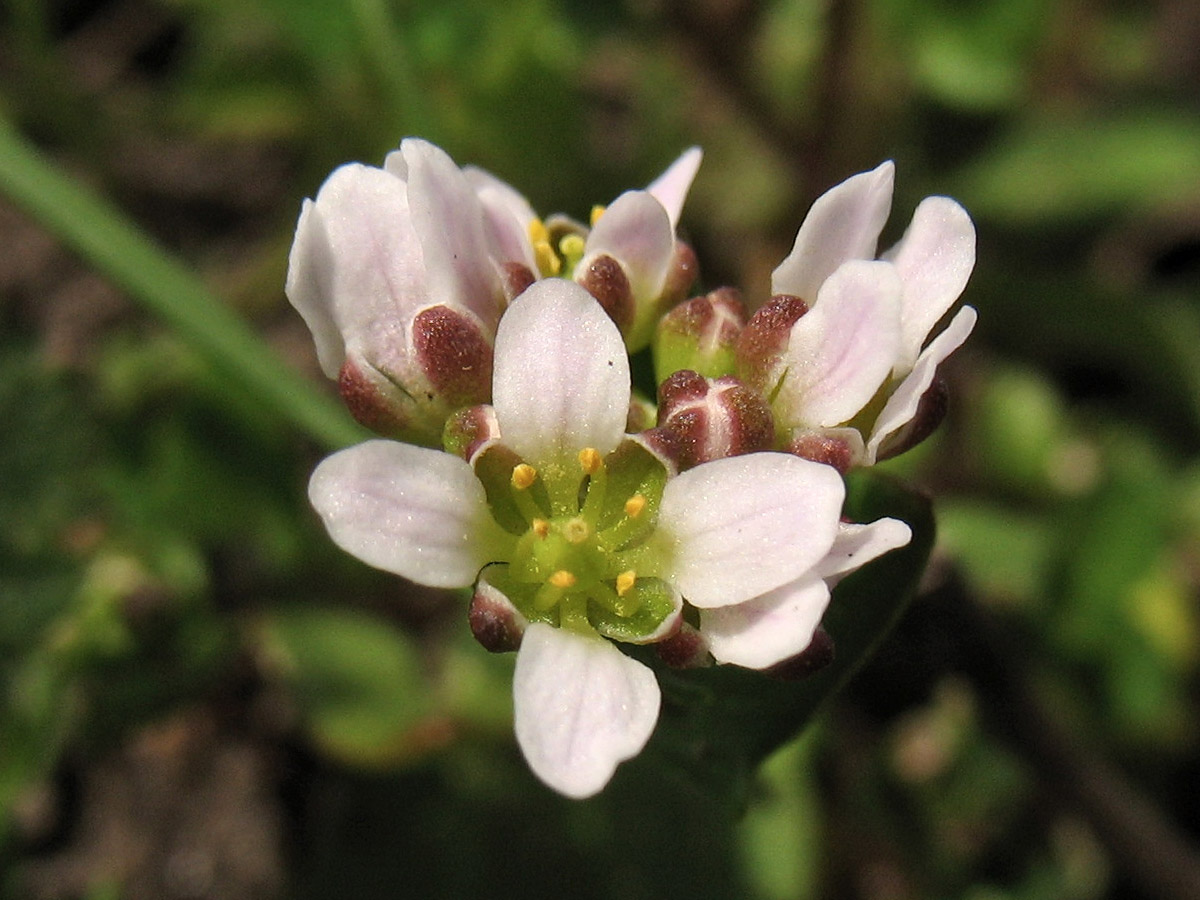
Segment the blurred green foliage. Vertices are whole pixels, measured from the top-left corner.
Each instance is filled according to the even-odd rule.
[[[1130,852],[1109,841],[1099,816],[1048,773],[973,662],[985,646],[1022,674],[1078,751],[1111,759],[1181,833],[1197,843],[1197,658],[1200,621],[1200,18],[1188,2],[836,0],[602,2],[393,0],[10,0],[0,12],[0,111],[52,164],[61,195],[20,179],[13,152],[0,159],[0,190],[37,215],[0,211],[0,808],[0,889],[16,897],[834,897],[1017,900],[1155,897]],[[302,326],[281,293],[298,202],[345,160],[376,163],[407,133],[424,136],[521,187],[540,211],[576,214],[650,179],[686,145],[702,144],[707,158],[682,219],[709,288],[734,283],[760,303],[810,201],[834,182],[892,156],[898,163],[896,238],[922,195],[948,192],[964,203],[979,225],[979,262],[966,299],[980,310],[980,329],[947,368],[955,406],[937,437],[884,468],[934,494],[939,536],[924,591],[873,659],[812,728],[752,769],[810,716],[828,685],[683,673],[666,694],[698,702],[669,710],[658,742],[591,802],[564,802],[534,782],[511,742],[510,659],[485,655],[463,628],[462,598],[398,584],[335,551],[305,504],[310,467],[341,434]],[[889,573],[885,560],[840,591],[828,625],[847,665],[886,628],[907,569]],[[188,830],[216,759],[256,759],[259,789],[231,798],[230,833],[271,834],[246,864]],[[995,636],[962,625],[967,604],[997,626]],[[289,386],[269,399],[252,381],[274,373]],[[123,759],[152,786],[111,775]],[[131,243],[112,243],[125,217],[137,223]],[[740,694],[731,719],[706,704]],[[689,733],[687,710],[715,717]],[[128,294],[98,288],[92,266]],[[85,257],[64,254],[46,230]]]

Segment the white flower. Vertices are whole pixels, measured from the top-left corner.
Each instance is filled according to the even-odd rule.
[[[467,462],[449,454],[381,439],[329,456],[312,475],[310,497],[336,543],[370,564],[433,587],[476,585],[477,596],[527,622],[514,676],[515,731],[532,770],[550,786],[571,797],[585,797],[602,789],[619,763],[640,751],[658,720],[659,690],[651,671],[623,653],[608,639],[638,643],[662,640],[678,626],[684,599],[710,614],[812,577],[828,577],[831,556],[847,559],[846,532],[838,523],[845,488],[833,469],[788,454],[760,453],[711,461],[668,480],[662,464],[623,433],[630,395],[628,358],[618,330],[592,297],[570,281],[549,279],[536,283],[513,302],[498,326],[492,396],[499,439],[490,441]]]
[[[532,249],[520,222],[497,204],[492,191],[477,193],[465,175],[442,150],[422,140],[406,139],[381,168],[355,164],[342,165],[329,176],[314,201],[304,201],[289,260],[286,293],[313,333],[320,364],[327,376],[339,379],[344,399],[359,420],[370,427],[422,443],[437,444],[447,414],[460,407],[487,400],[495,329],[508,298],[531,281]]]
[[[888,161],[872,171],[853,176],[817,199],[799,230],[792,250],[772,275],[773,308],[751,322],[741,357],[747,379],[771,398],[780,433],[802,442],[814,435],[834,437],[849,445],[852,465],[871,465],[916,415],[920,401],[932,385],[938,365],[964,342],[976,322],[975,309],[963,307],[931,342],[930,333],[960,295],[975,263],[975,231],[963,207],[947,197],[928,197],[919,204],[904,237],[876,262],[876,246],[891,207],[894,166]],[[765,321],[791,328],[782,342],[762,337]]]

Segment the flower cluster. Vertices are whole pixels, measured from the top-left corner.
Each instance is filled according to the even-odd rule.
[[[459,168],[438,147],[410,138],[379,169],[355,164],[337,169],[301,214],[288,272],[287,294],[314,334],[320,361],[359,420],[386,437],[334,453],[312,475],[309,496],[335,543],[367,563],[428,586],[474,588],[467,619],[476,638],[491,651],[515,651],[514,700],[516,737],[534,773],[565,796],[586,797],[602,789],[619,763],[641,751],[657,721],[661,696],[652,670],[621,650],[619,644],[653,644],[671,665],[733,664],[762,670],[780,666],[809,648],[838,578],[911,539],[907,524],[890,518],[862,524],[842,522],[843,472],[898,452],[929,434],[943,399],[935,368],[968,336],[975,313],[965,306],[932,341],[928,335],[958,297],[974,261],[974,229],[961,207],[944,197],[925,200],[900,243],[876,260],[876,244],[891,203],[892,165],[847,180],[817,201],[773,279],[774,295],[751,316],[730,287],[684,301],[696,275],[695,255],[676,235],[677,221],[701,155],[691,149],[645,190],[629,191],[593,214],[590,228],[558,215],[541,220],[515,190],[483,171]],[[653,418],[631,388],[629,354],[652,343],[660,397]]]

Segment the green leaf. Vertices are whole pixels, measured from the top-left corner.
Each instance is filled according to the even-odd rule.
[[[934,524],[929,499],[897,483],[871,472],[851,477],[845,512],[853,522],[869,522],[887,515],[904,520],[913,528],[911,544],[887,554],[840,582],[822,624],[836,645],[836,658],[829,666],[802,681],[787,681],[735,666],[718,666],[696,670],[675,670],[665,667],[650,653],[639,657],[655,667],[664,696],[659,726],[644,755],[651,764],[685,770],[698,781],[741,801],[747,782],[760,762],[807,726],[825,702],[853,676],[896,623],[914,593],[933,544]]]

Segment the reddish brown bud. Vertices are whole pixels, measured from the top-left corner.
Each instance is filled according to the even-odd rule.
[[[527,624],[525,619],[505,596],[485,582],[481,582],[477,587],[469,608],[468,619],[473,636],[487,651],[496,653],[516,651],[519,647]]]
[[[784,449],[788,452],[803,458],[832,466],[841,474],[845,475],[850,469],[854,461],[852,447],[841,438],[813,431],[794,432]]]
[[[501,267],[502,284],[506,301],[510,303],[526,289],[536,281],[536,276],[528,267],[521,263],[515,262],[506,262]]]
[[[944,418],[949,406],[949,393],[946,383],[940,376],[936,376],[933,382],[920,399],[914,416],[908,423],[884,442],[877,456],[877,461],[888,459],[905,452],[928,438],[939,426]]]
[[[808,311],[808,304],[800,297],[782,294],[774,296],[755,313],[742,331],[737,344],[736,351],[739,373],[747,385],[765,395],[773,389],[780,376],[781,356],[788,343],[792,326]]]
[[[416,359],[435,392],[422,399],[430,401],[441,398],[450,408],[485,402],[490,399],[493,355],[492,346],[473,317],[445,306],[434,306],[421,311],[415,318],[412,330]]]
[[[373,370],[348,357],[339,371],[338,387],[341,398],[356,421],[376,433],[393,437],[403,437],[409,424],[402,412],[402,405],[393,395],[395,389],[386,378]]]
[[[704,667],[712,664],[712,659],[708,651],[707,643],[701,632],[685,621],[673,635],[653,645],[656,651],[665,664],[673,668],[682,669]]]
[[[835,645],[828,633],[818,625],[807,648],[795,656],[782,661],[767,669],[765,673],[778,679],[792,681],[804,679],[822,670],[835,660]]]
[[[600,255],[590,261],[583,271],[576,273],[576,281],[592,294],[615,324],[623,336],[627,335],[633,323],[635,314],[635,305],[629,280],[624,270],[618,261],[609,255]]]
[[[735,348],[740,334],[746,323],[746,310],[739,291],[730,287],[725,287],[676,305],[659,323],[654,342],[656,374],[660,381],[675,371],[690,369],[711,378],[732,374],[736,366]]]
[[[774,424],[770,411],[762,397],[748,389],[735,378],[729,376],[714,380],[706,379],[694,372],[686,370],[672,374],[660,387],[659,427],[646,433],[645,438],[652,447],[672,460],[681,471],[710,460],[769,449],[774,441]]]
[[[659,308],[666,310],[685,299],[699,276],[699,266],[697,257],[690,245],[678,239],[675,243],[673,259],[668,270]]]

